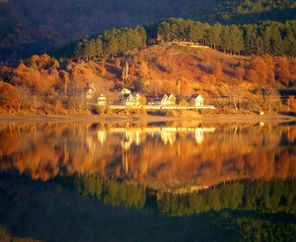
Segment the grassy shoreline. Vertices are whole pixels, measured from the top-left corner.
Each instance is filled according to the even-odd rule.
[[[296,116],[280,114],[263,115],[251,114],[212,114],[200,115],[193,117],[172,117],[155,115],[131,115],[127,116],[123,115],[86,115],[83,114],[79,115],[0,115],[0,123],[9,122],[142,122],[146,123],[153,122],[159,122],[182,121],[194,121],[204,123],[233,123],[231,122],[240,123],[254,123],[263,122],[272,123],[291,122],[296,121]]]

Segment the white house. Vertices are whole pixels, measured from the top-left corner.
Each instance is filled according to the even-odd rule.
[[[90,85],[87,87],[86,87],[85,91],[86,99],[89,100],[93,99],[96,89],[94,85],[92,84]]]
[[[161,100],[161,105],[164,106],[168,105],[168,96],[165,94]]]
[[[202,95],[199,95],[193,99],[193,104],[196,106],[194,107],[199,107],[204,106],[204,97],[203,99]]]
[[[141,96],[138,94],[137,93],[134,97],[131,93],[124,101],[125,106],[140,106],[140,100]]]
[[[107,100],[105,96],[103,95],[105,94],[100,94],[99,98],[98,96],[97,105],[100,106],[106,106],[107,102]]]
[[[171,106],[176,105],[176,97],[172,94],[168,95],[170,96],[164,95],[164,96],[161,100],[161,105],[164,106]]]
[[[172,105],[176,105],[176,97],[171,93],[168,98],[171,104]]]
[[[137,106],[141,104],[140,101],[141,97],[139,93],[138,92],[135,96],[135,101]]]
[[[120,93],[121,93],[122,96],[129,95],[131,94],[131,91],[128,89],[127,88],[123,88]]]

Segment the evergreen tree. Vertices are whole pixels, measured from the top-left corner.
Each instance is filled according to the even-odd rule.
[[[100,36],[98,36],[96,40],[96,56],[99,57],[103,55],[103,43]]]
[[[208,44],[214,47],[215,50],[218,47],[216,46],[221,46],[222,42],[221,39],[222,29],[222,25],[218,23],[209,28],[206,32],[206,39]]]

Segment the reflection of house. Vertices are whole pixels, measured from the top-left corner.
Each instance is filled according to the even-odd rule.
[[[99,98],[98,96],[97,105],[100,106],[106,106],[107,102],[107,100],[105,96],[103,95],[105,94],[100,94]]]
[[[164,96],[161,100],[161,105],[164,106],[171,106],[176,105],[176,97],[172,94],[168,95],[170,96],[164,95]]]
[[[131,149],[130,148],[132,144],[137,144],[135,145],[139,146],[141,142],[140,138],[141,130],[126,130],[124,139],[121,143],[122,148],[125,150]]]
[[[196,128],[195,131],[195,140],[197,144],[202,144],[204,140],[204,132],[203,128]]]
[[[176,141],[176,129],[164,128],[161,131],[160,136],[161,134],[161,139],[165,145],[168,143],[171,145]]]
[[[98,130],[97,135],[97,139],[102,145],[105,141],[107,136],[106,134],[106,131],[104,130]]]
[[[197,144],[202,144],[204,140],[204,133],[213,133],[215,130],[215,128],[204,128],[200,127],[202,128],[195,128],[195,140]]]
[[[94,141],[92,137],[86,137],[86,142],[88,149],[91,154],[95,154],[94,153],[96,149],[96,146]]]
[[[204,106],[204,97],[203,99],[202,95],[199,95],[197,96],[192,99],[192,103],[195,107],[199,107]]]

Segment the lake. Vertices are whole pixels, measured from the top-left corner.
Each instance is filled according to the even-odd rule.
[[[135,122],[110,122],[97,123],[79,122],[16,122],[0,123],[0,241],[249,241],[296,241],[296,122],[276,123],[228,123],[164,122],[147,123]]]

